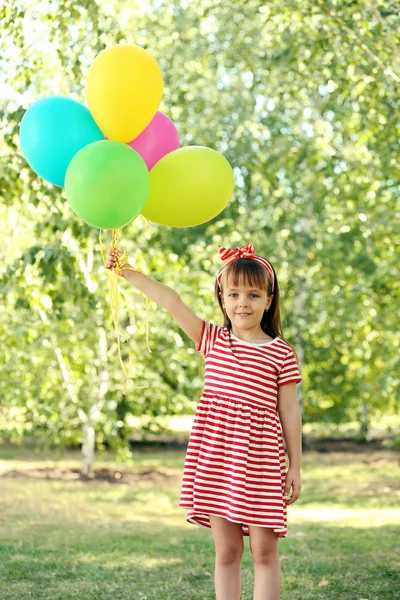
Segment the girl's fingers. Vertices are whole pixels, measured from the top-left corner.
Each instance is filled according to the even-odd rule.
[[[284,497],[285,495],[284,501],[286,505],[293,504],[299,498],[301,489],[301,482],[290,478],[286,480],[284,492]],[[292,494],[289,498],[290,491],[292,491]]]
[[[299,495],[299,493],[297,494],[293,494],[291,498],[285,503],[288,505],[293,504],[298,499]]]
[[[123,255],[123,251],[121,249],[117,248],[109,248],[108,253],[105,265],[107,269],[112,269],[116,266],[117,260],[117,256],[119,257]]]
[[[117,261],[117,256],[119,257],[123,255],[124,253],[121,249],[117,248],[111,248],[108,250],[108,254],[106,260],[105,267],[108,269],[112,269],[116,267]]]
[[[291,487],[293,490],[291,497],[286,500],[285,501],[286,505],[289,505],[294,503],[299,498],[302,486],[293,482],[292,481]],[[289,495],[289,491],[286,495],[287,496]]]
[[[107,257],[106,262],[106,268],[111,268],[115,266],[116,264],[116,260],[114,256],[109,254]]]
[[[121,249],[117,248],[110,248],[109,250],[109,254],[115,256],[115,255],[122,256],[123,252]]]

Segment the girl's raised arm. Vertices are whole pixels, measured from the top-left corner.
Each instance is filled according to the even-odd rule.
[[[119,275],[123,277],[143,293],[150,299],[169,312],[184,332],[197,344],[200,339],[202,325],[202,321],[182,300],[177,292],[164,284],[160,283],[144,274],[133,270],[130,264],[126,263],[119,271]],[[116,265],[115,251],[109,250],[106,262],[106,268],[113,269]],[[120,256],[122,251],[117,251]]]
[[[202,326],[202,321],[183,301],[177,293],[172,290],[176,295],[176,302],[171,303],[171,305],[168,311],[172,316],[184,332],[197,344],[199,344]]]

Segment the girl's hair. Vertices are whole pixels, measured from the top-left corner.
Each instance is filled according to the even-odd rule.
[[[224,327],[229,330],[229,337],[231,332],[232,326],[231,322],[223,307],[222,299],[220,295],[223,291],[223,287],[229,278],[235,286],[239,285],[241,281],[250,286],[259,288],[267,291],[268,296],[272,296],[272,281],[267,271],[261,264],[254,260],[246,258],[239,258],[228,265],[224,271],[221,281],[221,289],[216,280],[215,287],[215,294],[224,317]],[[260,325],[264,332],[273,338],[278,337],[284,340],[282,329],[280,311],[280,303],[279,286],[275,270],[272,264],[270,263],[273,270],[275,279],[274,286],[273,300],[267,312],[264,312]]]

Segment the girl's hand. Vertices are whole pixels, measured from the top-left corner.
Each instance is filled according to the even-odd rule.
[[[110,248],[106,260],[105,267],[110,270],[113,270],[117,265],[117,256],[120,257],[125,253],[120,249]],[[121,268],[118,272],[120,276],[125,278],[130,269],[132,271],[132,267],[127,261]]]
[[[289,495],[291,488],[293,491],[292,495],[289,500],[284,499],[287,506],[295,502],[299,497],[302,485],[301,482],[301,476],[299,468],[289,467],[287,472],[284,493],[285,498]]]

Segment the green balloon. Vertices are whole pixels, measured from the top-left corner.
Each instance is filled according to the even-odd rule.
[[[89,144],[80,150],[72,159],[66,172],[65,189],[68,202],[75,214],[92,226],[101,229],[117,229],[123,227],[139,215],[145,204],[149,193],[150,182],[149,173],[145,163],[139,154],[127,145],[117,141],[103,140]]]

